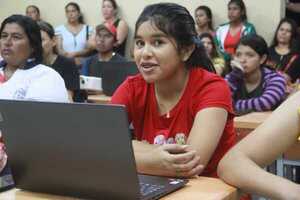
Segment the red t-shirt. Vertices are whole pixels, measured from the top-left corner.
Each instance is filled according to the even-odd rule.
[[[111,103],[116,104],[122,104],[126,106],[128,111],[128,117],[134,128],[134,138],[141,141],[146,141],[151,144],[158,144],[173,143],[184,144],[193,125],[194,119],[199,110],[210,107],[217,107],[224,108],[229,113],[226,125],[223,134],[217,147],[212,157],[202,175],[217,177],[216,171],[218,162],[222,157],[235,143],[236,137],[233,126],[233,114],[230,90],[226,83],[223,79],[216,75],[200,68],[194,68],[190,70],[188,83],[182,96],[179,101],[169,113],[161,116],[159,113],[154,88],[154,84],[147,84],[141,75],[137,75],[129,78],[117,89],[112,98]]]
[[[229,33],[231,32],[229,30],[228,32],[225,39],[224,44],[224,48],[226,52],[227,53],[231,55],[233,55],[235,53],[235,49],[239,42],[241,37],[242,28],[241,27],[240,31],[233,36]]]

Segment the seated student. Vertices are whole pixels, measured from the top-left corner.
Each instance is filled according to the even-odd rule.
[[[41,64],[43,58],[42,51],[43,53],[41,36],[39,27],[36,22],[27,16],[19,15],[12,15],[3,21],[0,28],[0,50],[3,60],[0,64],[0,99],[32,100],[43,101],[68,102],[68,97],[66,88],[63,80],[56,71],[46,66]],[[0,172],[6,164],[7,157],[3,149],[3,145],[0,141]],[[8,171],[4,170],[1,174],[3,176],[7,175]]]
[[[116,29],[108,23],[104,23],[97,26],[96,29],[95,43],[96,43],[97,54],[88,58],[84,61],[83,66],[81,72],[83,75],[92,76],[96,76],[96,71],[99,71],[99,69],[95,69],[101,67],[101,64],[98,62],[112,62],[127,61],[124,57],[119,54],[114,52],[114,45],[116,42]]]
[[[66,87],[68,91],[69,99],[71,101],[73,101],[74,93],[75,91],[79,90],[79,75],[78,68],[73,60],[57,54],[55,50],[56,43],[55,38],[55,33],[53,28],[50,24],[46,22],[41,21],[37,23],[40,25],[42,41],[43,51],[43,63],[48,66],[52,67],[55,70],[61,75],[65,82]]]
[[[216,43],[220,51],[223,55],[226,61],[230,60],[232,55],[234,55],[236,47],[236,46],[239,42],[240,38],[246,35],[253,34],[257,33],[256,32],[255,28],[252,24],[247,21],[247,16],[245,3],[241,0],[230,0],[227,5],[228,5],[228,14],[229,22],[221,25],[217,28],[216,33]]]
[[[227,71],[226,66],[225,60],[224,59],[219,53],[215,44],[213,37],[210,33],[204,33],[199,36],[199,37],[205,48],[207,53],[211,60],[218,75],[223,75],[224,72]]]
[[[38,7],[34,5],[29,5],[28,7],[27,5],[26,12],[26,16],[30,17],[31,18],[35,21],[39,21],[41,20],[40,17],[40,11]]]
[[[294,83],[300,76],[300,69],[299,67],[300,63],[299,44],[297,40],[297,29],[296,24],[292,19],[283,18],[279,23],[275,33],[273,41],[269,49],[269,53],[270,55],[267,64],[272,68],[276,70],[281,72],[285,78],[288,84]]]
[[[234,102],[234,108],[237,113],[242,113],[254,111],[266,111],[275,109],[285,98],[285,91],[286,83],[284,78],[278,73],[265,67],[265,63],[268,55],[268,48],[266,42],[261,36],[255,35],[249,35],[243,37],[238,44],[235,55],[231,63],[233,70],[225,77],[231,89]]]
[[[300,185],[292,182],[286,179],[267,172],[262,168],[269,164],[296,142],[300,132],[300,92],[298,92],[286,100],[281,106],[277,108],[267,120],[228,152],[221,161],[218,167],[218,175],[228,183],[237,187],[246,192],[258,194],[271,199],[300,200]]]
[[[235,135],[233,125],[233,114],[230,90],[224,80],[214,73],[214,69],[197,35],[194,20],[187,9],[177,4],[171,3],[159,3],[147,6],[142,12],[135,25],[134,44],[133,54],[140,74],[129,78],[117,89],[112,98],[111,103],[116,104],[122,104],[127,107],[129,120],[134,129],[133,146],[138,172],[148,174],[177,177],[190,177],[198,174],[216,177],[216,168],[219,161],[228,149],[235,144]]]

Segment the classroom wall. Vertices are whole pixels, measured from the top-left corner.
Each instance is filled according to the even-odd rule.
[[[207,5],[212,9],[214,17],[214,25],[216,26],[227,21],[227,4],[228,0],[174,0],[170,1],[166,0],[117,0],[120,8],[120,15],[126,20],[130,27],[130,34],[128,42],[129,44],[132,40],[132,36],[134,29],[134,24],[138,16],[144,7],[146,5],[159,2],[171,2],[178,3],[188,8],[193,16],[194,12],[194,9],[200,5]],[[246,3],[249,21],[254,24],[257,30],[258,34],[264,36],[267,41],[270,42],[276,27],[280,19],[284,14],[284,0],[244,0]],[[42,19],[49,22],[55,26],[65,23],[66,20],[64,11],[64,7],[70,0],[13,0],[0,0],[0,22],[8,16],[17,13],[24,14],[26,6],[32,4],[37,5],[41,11]],[[78,3],[81,7],[83,13],[87,23],[94,26],[102,22],[101,10],[101,0],[72,0]],[[130,49],[129,45],[126,46]]]

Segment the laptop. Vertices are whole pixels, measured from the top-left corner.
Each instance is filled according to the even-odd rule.
[[[103,93],[108,96],[112,96],[115,91],[124,80],[129,76],[136,75],[138,72],[138,70],[135,62],[131,61],[126,61],[128,62],[103,62],[102,65],[102,85]]]
[[[125,107],[115,105],[81,104],[34,102],[28,101],[0,100],[0,125],[8,156],[8,163],[11,167],[16,187],[22,189],[35,192],[46,193],[92,199],[157,199],[184,186],[188,180],[142,175],[137,174],[130,136],[128,121]]]

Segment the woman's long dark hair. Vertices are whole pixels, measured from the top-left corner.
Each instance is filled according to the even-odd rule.
[[[202,33],[199,37],[201,41],[203,38],[208,38],[211,42],[212,43],[212,47],[211,58],[219,57],[220,56],[217,50],[216,44],[215,44],[213,36],[209,33]]]
[[[243,13],[241,16],[241,20],[244,22],[248,21],[247,20],[247,13],[245,3],[244,4],[243,0],[230,0],[227,5],[228,5],[229,8],[229,5],[234,4],[238,6],[241,10]]]
[[[43,59],[43,52],[41,35],[39,26],[38,25],[34,20],[29,17],[22,15],[12,15],[4,20],[1,25],[0,32],[0,34],[2,34],[3,30],[7,23],[8,24],[15,23],[22,27],[25,33],[29,40],[30,45],[33,50],[32,54],[31,55],[28,59],[33,58],[35,59],[35,63],[41,63]]]
[[[79,15],[78,21],[80,24],[84,24],[85,22],[84,23],[84,18],[81,12],[80,6],[76,3],[74,2],[69,2],[65,7],[65,11],[67,11],[67,8],[70,6],[76,7],[74,8],[79,12],[80,16]]]
[[[213,18],[211,9],[207,6],[203,5],[200,6],[195,9],[195,14],[196,16],[196,12],[199,10],[203,10],[205,13],[208,19],[209,19],[208,26],[210,30],[213,30]]]
[[[295,21],[291,19],[287,18],[283,18],[279,23],[276,29],[272,42],[270,46],[272,48],[277,46],[278,44],[277,35],[281,25],[284,23],[286,23],[290,24],[291,28],[291,39],[289,43],[289,47],[292,52],[297,51],[299,50],[299,46],[298,48],[299,42],[297,38],[297,25]]]
[[[187,68],[200,67],[212,72],[216,72],[209,58],[206,53],[205,49],[197,35],[195,28],[195,23],[193,18],[190,14],[188,10],[184,7],[174,3],[159,3],[146,6],[140,15],[135,25],[135,36],[140,25],[146,21],[150,21],[156,27],[170,37],[174,38],[177,44],[178,52],[185,48],[195,45],[195,49],[189,58],[185,63]]]

